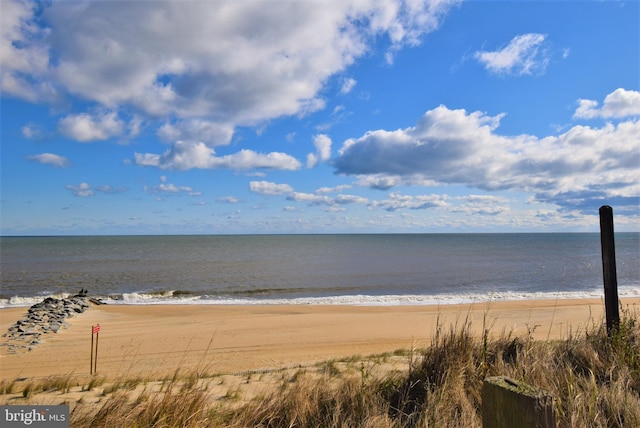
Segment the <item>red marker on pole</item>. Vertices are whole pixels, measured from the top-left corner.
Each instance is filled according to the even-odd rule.
[[[98,325],[92,326],[91,347],[91,355],[90,370],[90,374],[94,374],[97,373],[97,359],[98,347],[99,333],[101,328],[99,323]],[[95,336],[95,359],[94,356],[94,334]]]
[[[93,374],[93,361],[94,343],[94,334],[93,329],[94,331],[94,326],[92,326],[91,341],[91,351],[90,370],[90,375]]]

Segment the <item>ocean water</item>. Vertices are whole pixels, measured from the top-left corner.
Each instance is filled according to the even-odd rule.
[[[76,293],[82,288],[112,304],[343,304],[366,305],[440,304],[480,301],[549,298],[599,297],[603,295],[600,237],[598,233],[554,233],[550,234],[421,234],[146,236],[28,237],[0,237],[0,307],[30,305],[46,296],[60,297]],[[619,296],[640,296],[640,233],[620,233],[615,236]]]

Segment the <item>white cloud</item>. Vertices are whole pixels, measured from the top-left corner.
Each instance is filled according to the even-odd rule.
[[[334,198],[334,202],[339,205],[343,205],[355,203],[361,204],[365,204],[369,203],[369,199],[356,195],[351,195],[339,194]]]
[[[286,170],[296,170],[300,168],[300,162],[288,154],[277,152],[272,152],[265,154],[257,153],[251,150],[244,149],[237,153],[220,157],[218,160],[213,162],[214,167],[238,170],[244,170],[256,168],[260,168]]]
[[[363,174],[358,176],[357,184],[366,187],[382,190],[387,190],[391,188],[399,185],[404,182],[403,177],[398,175],[378,174]]]
[[[39,125],[33,123],[29,123],[21,128],[21,132],[23,136],[29,139],[39,140],[44,138],[45,134]]]
[[[48,71],[49,58],[48,49],[43,42],[48,30],[40,28],[34,21],[33,15],[38,6],[35,2],[12,0],[2,0],[2,14],[0,14],[0,62],[3,66],[0,70],[0,87],[3,93],[10,94],[33,102],[40,100],[53,101],[56,97],[55,91],[45,77]]]
[[[131,138],[138,136],[140,132],[143,125],[143,120],[139,117],[133,117],[129,123],[127,127],[129,132],[128,131],[128,136]]]
[[[314,137],[314,145],[316,149],[316,153],[311,153],[307,155],[307,168],[313,168],[320,161],[325,161],[329,160],[331,156],[331,152],[332,140],[325,134],[319,134]]]
[[[549,55],[543,44],[545,40],[546,36],[542,34],[530,33],[514,37],[505,47],[495,51],[479,51],[475,52],[474,57],[487,68],[490,72],[498,74],[512,74],[516,75],[535,74],[540,74],[544,73],[549,61]]]
[[[317,165],[318,161],[318,159],[317,155],[313,153],[309,153],[307,156],[307,163],[306,161],[307,168],[313,168]]]
[[[89,184],[85,182],[83,182],[78,185],[67,185],[66,188],[72,192],[74,196],[79,197],[85,197],[94,196],[95,193]]]
[[[146,192],[152,194],[186,194],[190,196],[200,196],[201,192],[194,191],[192,187],[186,186],[177,186],[170,183],[166,183],[166,180],[161,180],[161,184],[153,186],[149,186],[145,185],[143,189]]]
[[[399,193],[390,193],[389,198],[384,200],[371,202],[370,206],[374,208],[380,207],[388,211],[395,211],[401,209],[424,209],[448,206],[446,195],[419,195],[415,196],[409,195],[403,195]]]
[[[58,127],[60,132],[64,135],[75,140],[82,142],[87,142],[99,140],[105,140],[115,136],[122,135],[125,128],[124,122],[119,118],[115,112],[105,112],[94,116],[84,113],[83,114],[69,115],[60,120]]]
[[[251,181],[249,184],[250,191],[256,193],[263,195],[281,195],[293,191],[293,189],[290,185],[286,184],[277,184],[272,182],[262,181]]]
[[[438,185],[438,181],[431,179],[426,179],[422,174],[415,174],[397,175],[380,173],[382,174],[374,174],[358,175],[356,183],[361,186],[379,190],[386,190],[400,185],[428,187]]]
[[[356,203],[361,204],[366,204],[370,201],[366,198],[355,195],[350,195],[340,194],[333,197],[317,192],[312,194],[301,192],[291,192],[286,198],[287,200],[295,202],[302,202],[307,203],[312,206],[320,206],[320,205],[332,207],[339,205],[344,205]]]
[[[290,170],[296,170],[300,168],[300,162],[291,156],[280,152],[274,152],[263,154],[245,149],[231,155],[217,156],[214,150],[201,142],[193,143],[178,141],[171,148],[161,155],[148,153],[135,153],[134,158],[135,163],[140,166],[152,166],[167,170],[173,169],[178,170],[185,170],[193,168],[208,169],[222,169],[245,170],[259,168]]]
[[[211,147],[215,146],[228,145],[233,135],[233,127],[222,123],[201,119],[188,119],[174,124],[166,123],[158,129],[158,136],[165,141],[173,142],[177,141],[198,142],[202,142]]]
[[[346,78],[342,80],[342,85],[340,89],[340,93],[342,94],[346,94],[350,93],[355,86],[356,86],[357,82],[355,79],[351,78]]]
[[[241,202],[242,201],[238,198],[233,196],[229,196],[225,197],[220,197],[215,200],[220,203],[232,204],[236,204]]]
[[[331,155],[331,151],[332,141],[328,136],[324,134],[314,136],[314,146],[315,146],[320,159],[320,160],[325,161],[329,159]]]
[[[78,185],[69,185],[65,186],[66,189],[71,191],[75,197],[87,197],[94,196],[98,192],[106,194],[116,194],[126,192],[128,189],[125,187],[114,187],[109,185],[105,185],[94,187],[84,181]]]
[[[28,159],[45,165],[49,165],[62,168],[71,166],[71,162],[65,157],[51,153],[44,153],[36,155],[30,156],[29,155]]]
[[[332,205],[334,200],[330,197],[323,195],[312,194],[301,192],[293,192],[288,195],[286,199],[290,201],[297,202],[304,202],[308,203],[312,205]]]
[[[359,176],[359,182],[377,183],[378,188],[389,188],[394,185],[420,183],[460,184],[486,190],[508,189],[533,193],[537,200],[556,204],[567,209],[591,210],[604,201],[614,203],[622,209],[637,209],[640,192],[640,172],[638,168],[640,140],[640,121],[630,121],[598,128],[575,126],[563,134],[541,138],[525,135],[507,137],[495,133],[502,115],[492,117],[480,112],[469,113],[440,106],[427,112],[414,127],[390,131],[382,130],[370,131],[359,138],[345,141],[334,164],[338,173]]]
[[[599,102],[592,100],[581,99],[578,101],[579,105],[573,117],[581,119],[606,118],[621,118],[635,116],[640,116],[640,91],[627,90],[619,88],[606,96],[602,108],[597,108]]]
[[[281,116],[304,115],[326,107],[321,91],[330,77],[343,72],[380,40],[386,40],[390,51],[418,44],[424,34],[434,31],[447,13],[460,0],[358,0],[313,2],[281,1],[268,3],[228,1],[218,2],[130,2],[125,5],[111,2],[41,2],[5,0],[3,6],[0,47],[3,92],[32,101],[52,102],[66,96],[76,97],[111,111],[126,111],[135,116],[157,118],[166,122],[158,134],[171,141],[203,142],[209,146],[227,145],[237,126],[255,126]],[[61,121],[61,132],[80,141],[98,140],[121,134],[126,126],[113,115],[111,124],[100,118],[72,113]],[[129,136],[136,136],[143,125],[139,119],[129,124]],[[354,79],[346,79],[342,88],[346,91],[353,89]]]
[[[344,185],[340,185],[333,187],[323,187],[319,188],[314,192],[317,194],[324,194],[338,192],[342,192],[340,191],[346,190],[352,187],[352,185],[348,185],[346,184]]]
[[[296,133],[297,132],[290,132],[285,136],[285,140],[290,143],[295,141]]]

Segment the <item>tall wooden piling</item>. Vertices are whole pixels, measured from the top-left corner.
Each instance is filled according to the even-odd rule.
[[[599,208],[600,220],[601,243],[605,303],[607,332],[610,335],[613,331],[618,329],[620,322],[617,282],[614,235],[613,212],[612,207],[606,205]]]

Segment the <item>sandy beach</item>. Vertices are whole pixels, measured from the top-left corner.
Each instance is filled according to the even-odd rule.
[[[604,307],[601,299],[581,299],[577,300],[536,300],[433,306],[316,306],[310,305],[252,306],[180,305],[159,305],[139,306],[111,305],[93,306],[84,313],[70,319],[68,327],[55,334],[47,335],[44,342],[29,352],[10,354],[5,346],[0,347],[1,379],[6,380],[21,378],[38,378],[63,374],[88,375],[90,366],[91,326],[100,323],[97,369],[101,376],[139,375],[152,376],[196,368],[212,373],[232,373],[309,364],[323,360],[360,355],[367,355],[428,346],[438,324],[445,328],[471,320],[472,330],[479,334],[487,327],[494,336],[505,332],[520,335],[533,334],[535,338],[544,340],[564,338],[570,333],[578,333],[594,323],[600,323],[604,317]],[[0,309],[0,330],[5,331],[26,313],[27,308]],[[622,300],[622,305],[637,310],[640,298]]]

